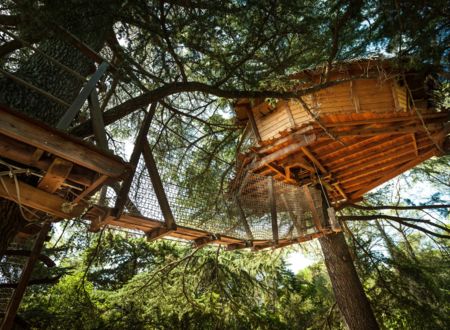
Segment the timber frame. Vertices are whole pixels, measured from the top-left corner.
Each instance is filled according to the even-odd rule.
[[[274,105],[262,100],[239,99],[235,102],[236,122],[250,126],[256,143],[238,157],[237,177],[241,176],[248,171],[294,185],[323,185],[334,205],[357,202],[369,191],[432,157],[449,153],[450,113],[447,109],[436,110],[429,88],[424,83],[425,77],[418,73],[401,71],[388,60],[360,59],[336,64],[328,72],[322,67],[305,70],[290,77],[294,81],[299,81],[297,89],[302,90],[327,79],[338,84],[292,100],[280,100]]]
[[[333,202],[355,202],[361,199],[363,195],[374,188],[434,156],[442,155],[445,139],[450,130],[448,123],[450,116],[448,112],[430,112],[421,114],[425,126],[417,115],[403,112],[399,113],[372,114],[370,113],[329,115],[320,117],[320,122],[327,128],[328,134],[316,123],[310,123],[282,133],[280,137],[268,141],[264,141],[247,153],[240,155],[240,165],[238,172],[249,170],[260,175],[271,176],[278,180],[291,184],[308,185],[323,182]],[[330,133],[339,138],[334,141],[329,135]]]
[[[12,200],[24,207],[35,209],[37,213],[31,212],[27,213],[31,219],[37,220],[43,212],[60,219],[79,217],[86,211],[89,203],[89,198],[105,184],[121,180],[129,170],[128,165],[120,158],[56,129],[34,120],[4,106],[0,106],[0,156],[2,161],[0,165],[4,175],[1,176],[0,197]]]

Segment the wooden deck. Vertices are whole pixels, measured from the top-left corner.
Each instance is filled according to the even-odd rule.
[[[39,212],[46,213],[58,218],[70,218],[77,217],[84,213],[87,206],[87,200],[107,182],[117,181],[123,178],[129,169],[127,164],[120,158],[97,148],[85,142],[7,108],[0,105],[0,167],[2,172],[0,190],[0,197],[12,200],[23,206],[36,210],[38,213],[29,212],[30,218],[39,218]]]
[[[208,244],[216,244],[226,246],[228,250],[233,250],[246,248],[250,248],[254,250],[259,250],[267,248],[278,248],[310,240],[334,232],[331,230],[326,229],[319,233],[308,234],[298,238],[288,239],[280,239],[277,244],[272,240],[245,240],[197,229],[180,226],[176,226],[172,228],[165,227],[164,222],[157,220],[144,217],[131,215],[124,213],[118,218],[112,215],[114,210],[107,208],[102,208],[95,205],[84,217],[91,221],[91,231],[98,231],[101,227],[105,225],[143,232],[149,241],[152,241],[161,238],[170,238],[179,240],[190,241],[193,243],[194,247],[198,248]]]
[[[316,184],[320,178],[334,202],[357,202],[364,194],[385,182],[408,170],[433,156],[442,154],[444,141],[450,130],[449,124],[450,114],[446,112],[424,112],[420,114],[408,112],[395,112],[373,113],[363,113],[337,114],[327,114],[319,116],[315,122],[280,131],[277,138],[262,141],[245,154],[240,156],[240,172],[251,171],[263,175],[272,176],[278,180],[298,185]]]
[[[273,247],[281,247],[323,235],[315,233],[296,239],[280,239],[277,245],[271,240],[258,240],[248,241],[197,229],[174,225],[170,228],[165,227],[165,222],[124,213],[117,218],[113,209],[96,205],[90,205],[89,198],[107,183],[115,182],[125,177],[129,170],[129,165],[117,157],[74,137],[27,117],[22,114],[4,107],[0,106],[0,197],[14,201],[23,207],[27,218],[38,221],[44,216],[50,215],[57,221],[64,219],[80,218],[91,221],[91,231],[97,231],[103,226],[117,227],[142,232],[150,241],[165,237],[181,240],[191,241],[195,247],[199,248],[207,244],[216,244],[225,245],[230,250],[249,248],[256,250]],[[25,237],[35,234],[36,230],[21,232],[18,236]]]

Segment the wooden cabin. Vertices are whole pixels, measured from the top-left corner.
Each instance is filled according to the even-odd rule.
[[[243,99],[236,101],[235,108],[237,121],[250,126],[255,143],[249,151],[240,155],[240,167],[237,173],[248,171],[274,177],[280,181],[300,185],[323,182],[333,202],[354,202],[361,198],[365,193],[433,156],[444,153],[444,141],[449,131],[449,112],[435,110],[423,75],[412,72],[401,73],[389,61],[373,60],[359,60],[335,65],[326,75],[324,67],[302,71],[290,78],[298,82],[296,89],[301,96],[297,99],[279,100],[275,104],[261,100],[254,101]],[[329,84],[324,88],[308,93],[308,89],[321,84]]]

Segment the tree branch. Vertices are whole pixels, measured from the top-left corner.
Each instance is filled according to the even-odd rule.
[[[20,22],[20,16],[18,15],[0,15],[0,25],[9,26],[17,26]]]
[[[14,51],[23,47],[23,44],[20,42],[16,40],[12,40],[10,41],[9,41],[0,46],[0,58],[2,58],[6,55]]]
[[[349,207],[362,210],[414,210],[433,209],[446,208],[450,208],[450,204],[446,204],[426,205],[422,205],[400,206],[391,205],[373,206],[367,206],[355,204],[350,204],[345,206],[345,207]]]
[[[31,251],[29,250],[6,250],[4,253],[5,256],[20,256],[29,257],[31,253]],[[53,267],[56,265],[54,261],[47,256],[42,254],[40,254],[37,259],[44,263],[48,268]]]
[[[359,221],[382,220],[388,220],[397,222],[409,227],[413,228],[436,237],[450,239],[450,235],[445,235],[436,233],[424,228],[409,222],[416,222],[426,224],[440,229],[446,232],[450,233],[450,229],[446,227],[436,224],[428,220],[419,219],[402,217],[398,217],[380,214],[375,215],[353,216],[339,216],[338,219],[342,221]]]
[[[52,284],[54,284],[58,282],[59,280],[63,275],[59,275],[55,277],[54,277],[30,280],[27,284],[28,286],[33,285]],[[18,285],[18,283],[0,283],[0,288],[16,288]]]
[[[273,91],[256,91],[234,90],[223,89],[199,82],[177,82],[166,85],[140,95],[112,108],[104,113],[103,117],[105,125],[109,125],[133,112],[146,106],[151,103],[156,102],[168,96],[179,93],[200,92],[230,99],[251,98],[249,99],[264,98],[290,99],[313,93],[325,88],[341,84],[356,79],[367,79],[372,77],[365,75],[340,80],[336,80],[323,83],[310,87],[296,91],[285,92]],[[71,129],[71,134],[82,138],[87,137],[93,134],[91,119]]]

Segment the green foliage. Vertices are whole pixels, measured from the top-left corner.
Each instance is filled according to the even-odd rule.
[[[283,329],[316,328],[317,323],[333,304],[329,283],[322,266],[317,265],[297,275],[288,271],[280,251],[263,253],[239,252],[226,252],[219,248],[205,248],[197,251],[183,244],[164,241],[150,244],[139,238],[130,239],[119,234],[106,233],[102,240],[101,249],[97,249],[97,242],[93,241],[90,247],[79,257],[79,268],[50,288],[31,290],[23,303],[21,313],[35,328],[56,329],[70,329],[74,327],[82,329],[121,329],[125,328],[142,329],[171,329],[175,328],[194,329],[200,328],[209,329],[225,328],[230,329]],[[85,275],[86,267],[91,264],[89,271]],[[95,254],[95,262],[90,261]],[[129,265],[139,265],[134,268]]]

